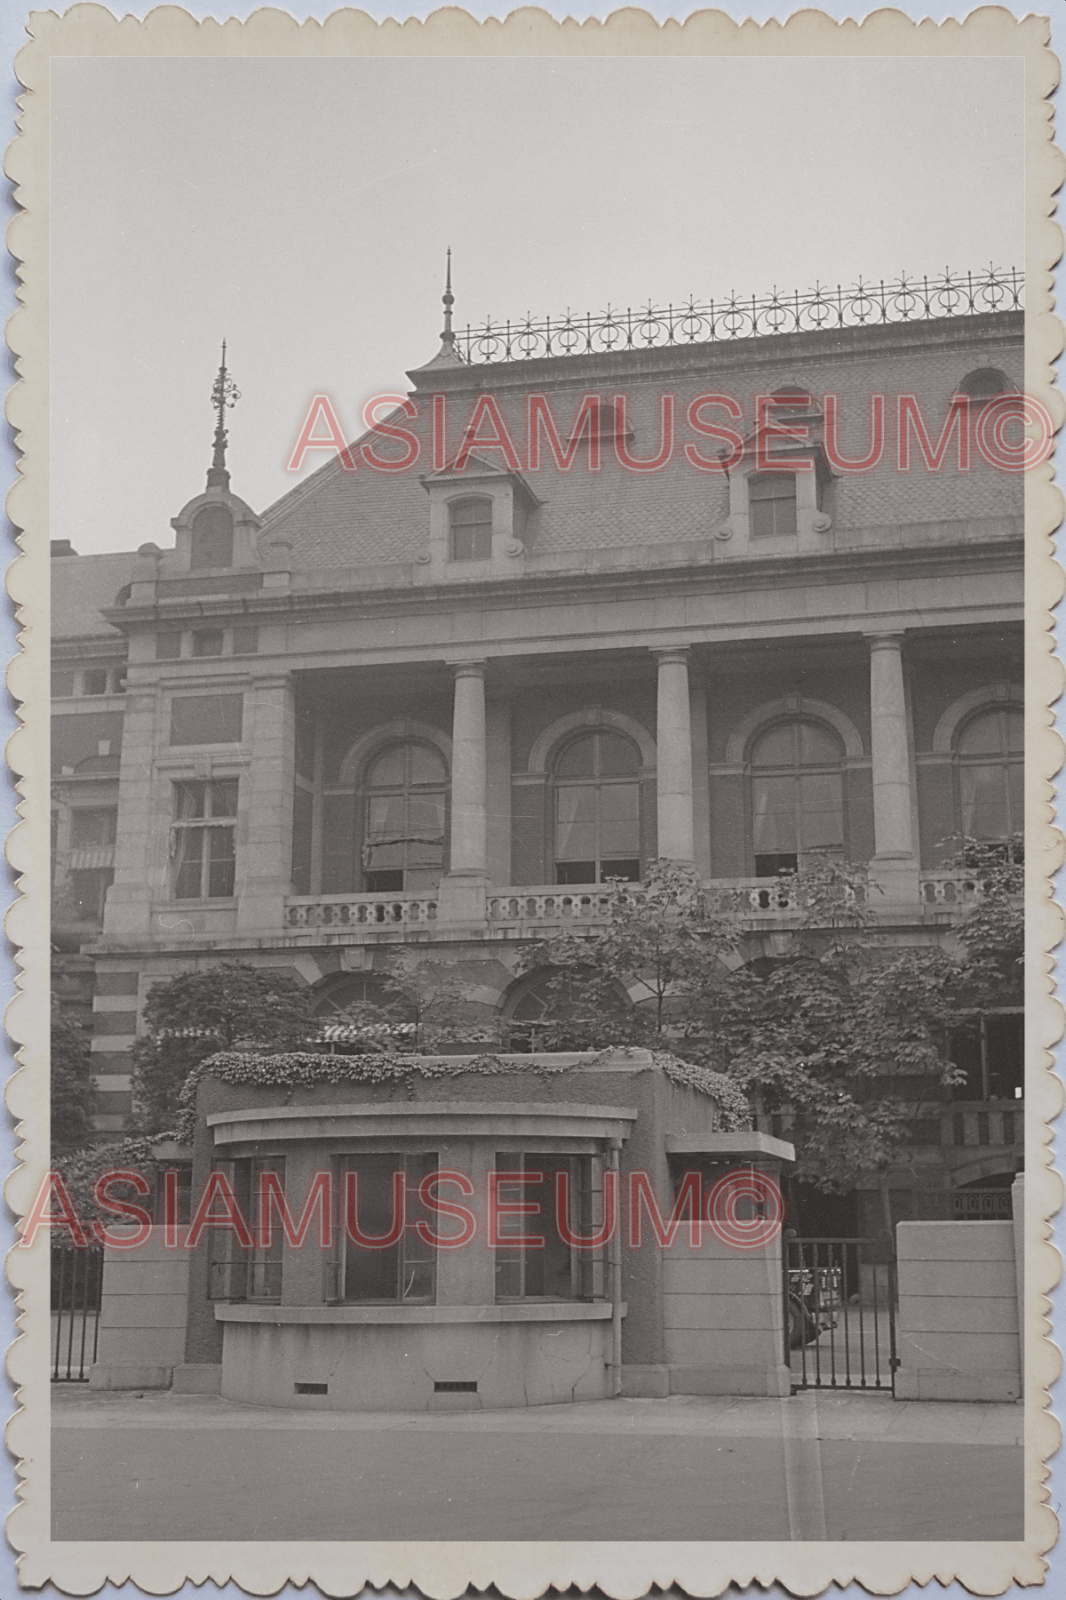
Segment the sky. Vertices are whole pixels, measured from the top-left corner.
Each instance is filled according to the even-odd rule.
[[[80,553],[173,544],[169,521],[204,485],[214,423],[209,400],[223,336],[242,399],[229,417],[231,486],[260,513],[325,459],[312,452],[296,477],[285,466],[312,393],[329,393],[348,435],[356,436],[367,396],[407,387],[404,375],[437,351],[446,247],[452,247],[456,324],[729,294],[1023,262],[1022,66],[1019,59],[615,58],[313,60],[59,59],[52,64],[52,538],[68,538]]]

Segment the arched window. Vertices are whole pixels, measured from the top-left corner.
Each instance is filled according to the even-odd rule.
[[[504,1006],[505,1030],[508,1049],[515,1052],[588,1048],[593,1040],[601,1042],[613,1016],[627,1010],[628,999],[621,987],[600,982],[590,985],[582,980],[591,974],[592,968],[568,972],[549,967],[532,972],[514,988]]]
[[[795,871],[810,853],[844,855],[845,841],[841,747],[835,734],[820,723],[811,720],[795,719],[775,724],[756,738],[750,753],[754,864],[757,877],[773,876],[782,871]]]
[[[416,1041],[418,1017],[415,1002],[399,983],[384,974],[346,974],[328,982],[314,1002],[314,1014],[320,1025],[320,1036],[333,1050],[341,1053],[375,1048],[385,1050],[412,1049]]]
[[[636,882],[641,876],[641,817],[640,752],[628,738],[614,731],[599,729],[580,734],[564,746],[554,764],[554,844],[555,882],[562,884],[594,884],[617,878]]]
[[[232,515],[226,507],[221,505],[209,505],[202,508],[194,518],[191,531],[190,564],[193,569],[214,568],[226,568],[233,566],[233,545],[234,535]]]
[[[450,506],[450,560],[455,561],[490,560],[492,552],[492,501],[484,496],[452,502]]]
[[[363,882],[366,892],[416,892],[437,888],[443,868],[447,782],[445,763],[439,751],[427,742],[411,740],[390,745],[373,759],[366,771],[363,786]]]
[[[958,770],[960,831],[966,836],[984,841],[1006,840],[1022,832],[1024,823],[1024,735],[1023,714],[1020,708],[1003,704],[980,711],[963,724],[956,737],[956,750]]]

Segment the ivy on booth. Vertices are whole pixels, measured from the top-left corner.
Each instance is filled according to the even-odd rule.
[[[463,1075],[560,1076],[630,1051],[613,1048],[599,1052],[582,1062],[547,1062],[534,1056],[506,1057],[488,1054],[474,1057],[432,1057],[373,1054],[346,1056],[294,1051],[271,1055],[225,1050],[206,1058],[193,1069],[179,1093],[180,1110],[175,1135],[181,1143],[191,1143],[196,1127],[196,1097],[199,1083],[207,1077],[231,1085],[294,1089],[341,1083],[394,1084],[414,1099],[415,1079],[436,1080]],[[750,1127],[751,1113],[745,1096],[727,1077],[712,1070],[678,1060],[667,1052],[652,1052],[652,1062],[671,1080],[717,1101],[725,1129]]]

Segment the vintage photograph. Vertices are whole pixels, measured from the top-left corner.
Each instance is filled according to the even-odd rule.
[[[1043,616],[1025,601],[1036,480],[1047,483],[1057,417],[1030,340],[1047,298],[1026,190],[1042,33],[1000,12],[1003,47],[924,51],[902,17],[896,49],[578,54],[135,50],[48,41],[49,427],[50,759],[50,1147],[36,1152],[15,1269],[36,1283],[35,1384],[51,1430],[26,1506],[43,1539],[25,1572],[166,1581],[239,1575],[270,1546],[601,1545],[747,1549],[723,1576],[787,1576],[790,1545],[836,1546],[839,1575],[922,1572],[921,1546],[954,1552],[928,1571],[1032,1582],[1051,1538],[1026,1411],[1042,1404],[1027,1345],[1027,1161],[1039,1168],[1050,1013],[1027,1010],[1023,904],[1046,901],[1048,762],[1027,768],[1026,737],[1047,728]],[[842,1545],[898,1545],[899,1567],[845,1567]],[[157,1570],[104,1554],[166,1546]],[[201,1570],[192,1547],[227,1553]]]

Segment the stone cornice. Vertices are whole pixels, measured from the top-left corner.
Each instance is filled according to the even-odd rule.
[[[818,583],[832,585],[864,579],[902,579],[1020,569],[1025,539],[1012,535],[1004,538],[921,547],[827,551],[814,555],[775,555],[711,563],[629,568],[592,573],[526,571],[522,578],[432,586],[385,588],[370,591],[332,590],[265,591],[233,601],[221,596],[213,602],[173,600],[152,606],[126,606],[105,613],[122,631],[232,616],[259,622],[332,617],[362,618],[376,614],[421,615],[428,619],[461,609],[526,608],[545,602],[585,605],[636,596],[645,601],[673,593],[692,594],[697,587],[708,592],[728,593]]]

